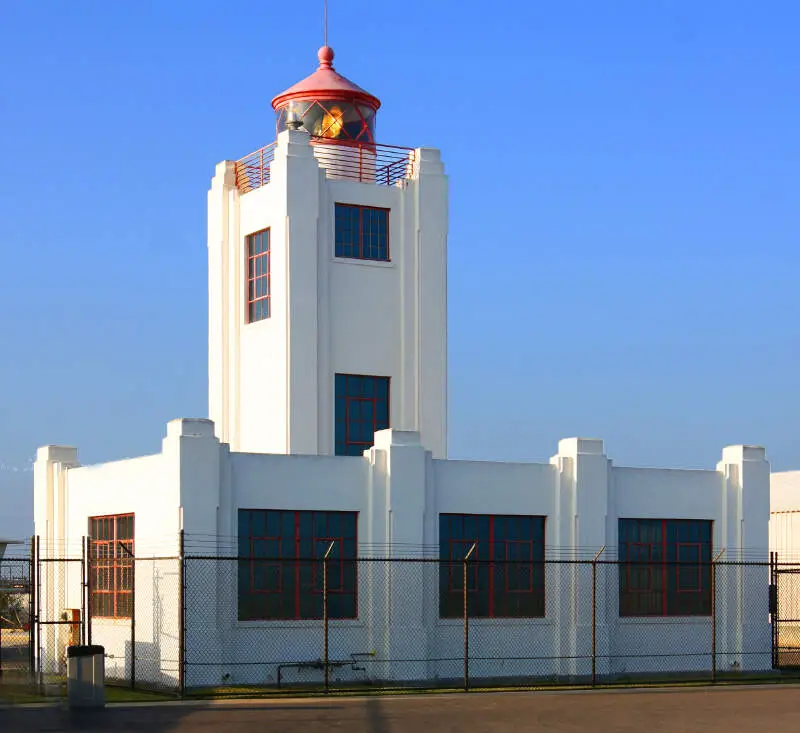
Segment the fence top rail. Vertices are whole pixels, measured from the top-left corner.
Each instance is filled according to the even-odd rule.
[[[666,560],[648,561],[617,559],[567,559],[559,558],[539,560],[489,559],[462,558],[361,556],[351,557],[336,556],[328,558],[328,562],[341,562],[401,564],[436,564],[459,565],[466,563],[470,565],[577,565],[590,566],[594,565],[625,566],[701,566],[734,567],[747,566],[770,568],[769,560],[757,561],[734,561],[730,560],[688,561]],[[322,557],[291,557],[195,554],[187,553],[183,558],[188,561],[238,561],[280,563],[322,563],[326,559]],[[800,567],[786,572],[800,572]],[[136,558],[143,561],[152,558]]]

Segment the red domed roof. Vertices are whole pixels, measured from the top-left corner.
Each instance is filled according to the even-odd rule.
[[[331,99],[365,103],[376,111],[381,104],[379,99],[335,71],[332,64],[334,56],[333,49],[327,46],[323,46],[318,50],[319,67],[315,72],[277,96],[272,101],[273,108],[277,109],[294,100],[304,100]]]

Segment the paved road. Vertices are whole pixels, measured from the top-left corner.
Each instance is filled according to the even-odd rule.
[[[558,733],[642,733],[757,733],[800,730],[800,686],[764,688],[739,687],[677,691],[494,693],[376,697],[363,699],[343,698],[207,704],[203,706],[172,705],[111,707],[98,713],[75,716],[59,708],[28,708],[0,709],[0,732],[21,733],[72,731],[144,731],[151,733],[251,733],[255,730],[267,730],[273,733],[329,733],[333,730],[349,733],[451,733],[469,731],[480,733],[515,733],[535,731]]]

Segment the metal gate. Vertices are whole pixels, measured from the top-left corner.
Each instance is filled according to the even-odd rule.
[[[36,680],[39,685],[62,684],[66,677],[66,651],[68,646],[86,643],[86,598],[85,585],[86,571],[85,548],[80,557],[42,556],[39,538],[35,539],[32,567],[32,606],[35,610],[33,621],[33,662]]]
[[[5,684],[27,683],[33,676],[34,662],[33,658],[32,587],[32,557],[29,545],[10,546],[5,556],[0,559],[0,683]]]
[[[779,562],[777,553],[771,553],[770,564],[771,573],[770,584],[770,610],[772,618],[773,650],[773,668],[800,668],[800,564],[788,564]]]

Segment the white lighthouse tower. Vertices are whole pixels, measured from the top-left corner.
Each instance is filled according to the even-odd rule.
[[[446,309],[447,181],[438,149],[381,145],[375,138],[376,114],[381,101],[333,70],[333,50],[326,46],[318,51],[319,69],[272,101],[277,117],[277,141],[240,160],[219,163],[209,193],[209,412],[220,438],[238,452],[359,455],[372,444],[374,432],[385,427],[420,432],[422,444],[437,457],[447,456],[447,368]]]

